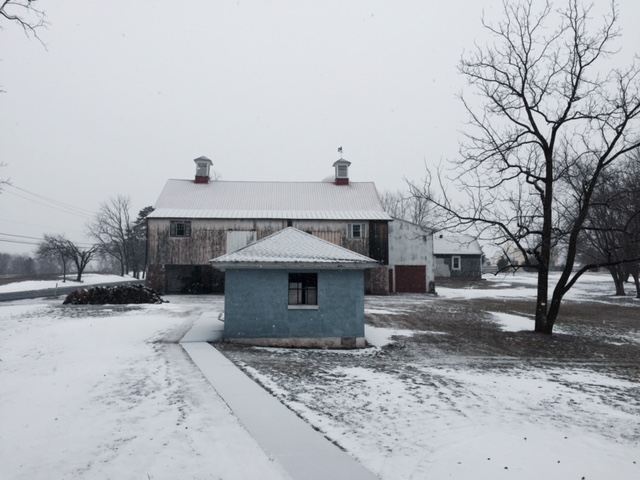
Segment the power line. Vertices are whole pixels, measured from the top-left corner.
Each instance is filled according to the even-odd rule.
[[[11,220],[0,218],[0,221],[8,222],[13,223],[30,226],[51,229],[57,229],[60,227],[56,227],[45,225],[30,223]],[[67,230],[73,232],[80,233],[84,233],[84,232],[77,230]]]
[[[90,218],[90,216],[74,211],[66,210],[62,208],[59,208],[55,206],[44,203],[8,190],[6,190],[6,194],[7,193],[34,203],[40,205],[68,214],[80,217],[86,218]]]
[[[40,245],[37,243],[29,242],[25,241],[21,241],[4,239],[0,239],[0,242],[13,243],[17,244],[30,245]]]
[[[42,238],[40,237],[34,237],[19,235],[14,234],[10,234],[2,233],[0,231],[0,235],[23,238],[30,239],[38,240],[42,240]]]
[[[13,188],[34,196],[41,199],[67,209],[74,210],[79,214],[85,216],[92,216],[94,212],[91,212],[82,208],[53,199],[40,194],[38,194],[17,186],[13,184],[8,185]]]
[[[35,237],[27,236],[12,234],[8,234],[0,232],[0,235],[28,239],[33,240],[37,240],[40,242],[44,241],[44,237]],[[95,245],[95,244],[84,242],[75,242],[71,240],[71,242],[78,246],[89,247],[91,247]],[[2,241],[11,241],[4,239],[0,239]],[[18,243],[17,241],[13,241],[13,243]]]

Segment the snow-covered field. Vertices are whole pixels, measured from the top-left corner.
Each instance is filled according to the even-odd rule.
[[[75,281],[75,274],[68,275],[66,281],[58,280],[31,280],[8,283],[4,285],[0,285],[0,293],[19,292],[47,289],[52,289],[64,287],[72,287],[76,286],[77,288],[88,287],[101,283],[114,283],[131,281],[136,279],[130,276],[126,276],[99,274],[89,274],[83,274],[81,283]]]
[[[131,307],[109,306],[62,307],[60,301],[23,301],[0,305],[0,478],[4,480],[73,479],[279,479],[286,478],[279,465],[266,456],[188,358],[177,341],[201,314],[221,309],[221,297],[214,297],[198,303],[198,298],[170,298],[172,303]]]
[[[576,362],[531,361],[430,355],[424,358],[407,355],[411,338],[442,338],[447,332],[367,327],[367,338],[375,347],[355,352],[307,351],[249,348],[226,351],[279,398],[383,479],[582,479],[630,480],[640,478],[640,383],[635,368],[611,371]],[[139,306],[63,306],[49,299],[0,303],[0,479],[287,479],[277,462],[266,456],[176,343],[198,317],[222,313],[222,297],[212,296],[172,297],[168,304]],[[433,298],[424,296],[367,298],[367,315],[398,316]],[[438,303],[453,306],[482,295],[496,296],[496,289],[441,289]],[[606,276],[592,276],[583,281],[572,295],[577,299],[612,289]],[[506,333],[527,327],[529,318],[495,312],[486,314]],[[512,278],[489,280],[504,283],[504,299],[530,297],[532,287],[509,287]],[[255,365],[248,356],[258,356],[262,361]],[[518,284],[525,285],[528,277],[523,275]],[[269,361],[285,367],[269,368]]]

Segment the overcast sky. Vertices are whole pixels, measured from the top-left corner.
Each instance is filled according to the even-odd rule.
[[[192,178],[195,172],[194,157],[208,156],[224,180],[319,181],[330,174],[340,146],[351,163],[350,176],[353,181],[374,181],[380,191],[405,189],[404,178],[418,179],[423,175],[425,162],[430,165],[456,156],[466,115],[456,96],[466,85],[456,70],[461,54],[483,35],[480,22],[483,8],[487,17],[497,18],[501,10],[501,0],[395,1],[310,0],[204,1],[39,0],[50,26],[39,34],[47,47],[27,38],[18,27],[3,22],[0,37],[0,107],[0,161],[9,164],[0,170],[0,178],[10,178],[16,188],[7,187],[0,197],[0,252],[27,253],[35,247],[6,241],[35,242],[44,233],[66,234],[71,240],[84,241],[84,225],[101,202],[118,193],[131,196],[134,212],[154,202],[168,178]],[[640,48],[640,1],[620,0],[623,60]],[[72,213],[64,205],[76,206]]]

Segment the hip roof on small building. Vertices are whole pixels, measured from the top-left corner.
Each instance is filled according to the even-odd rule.
[[[351,268],[362,269],[376,267],[379,263],[375,260],[304,232],[292,227],[288,227],[243,248],[211,260],[211,265],[217,268],[303,267],[320,268]]]

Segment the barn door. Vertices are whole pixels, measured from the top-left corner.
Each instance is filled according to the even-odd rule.
[[[396,293],[427,293],[426,270],[426,265],[408,266],[395,265],[395,275]]]
[[[227,245],[226,253],[233,252],[250,244],[256,241],[256,231],[239,231],[231,230],[227,232],[226,246]]]

